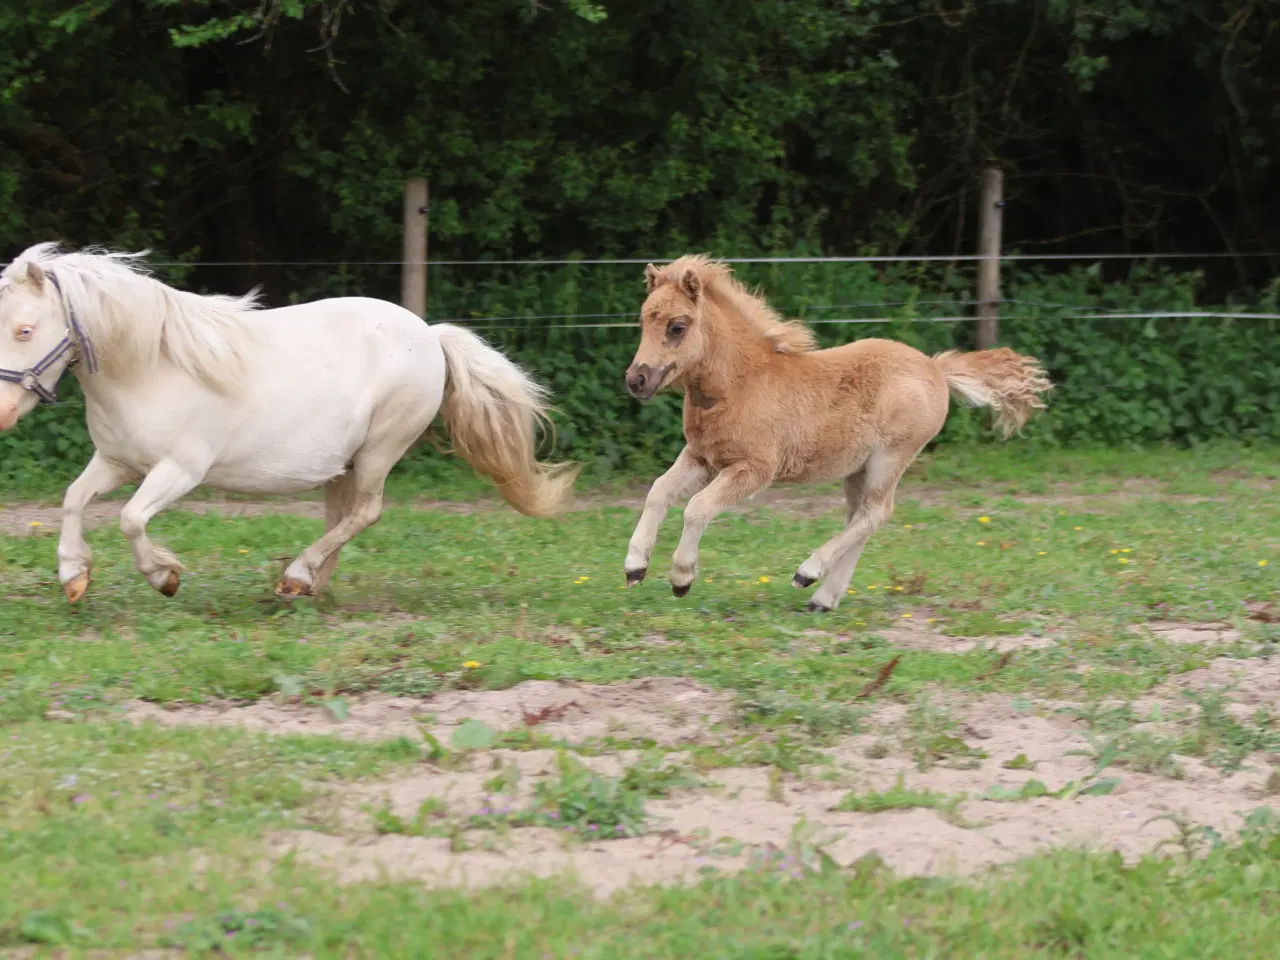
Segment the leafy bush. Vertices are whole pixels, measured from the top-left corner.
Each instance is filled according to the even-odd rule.
[[[1198,275],[1135,267],[1127,278],[1106,281],[1096,267],[1059,273],[1019,272],[1007,279],[1001,323],[1002,342],[1043,359],[1056,386],[1048,413],[1032,421],[1022,441],[1061,446],[1123,446],[1280,438],[1280,320],[1110,317],[1105,314],[1197,311]],[[597,475],[651,470],[673,458],[681,446],[680,396],[669,394],[643,406],[627,395],[621,378],[638,342],[634,321],[643,292],[638,266],[571,265],[555,267],[496,267],[477,279],[476,267],[436,268],[431,278],[431,321],[497,319],[470,324],[529,368],[552,389],[558,409],[557,453],[591,462]],[[760,286],[780,309],[814,323],[824,346],[875,335],[900,339],[928,352],[972,345],[972,323],[922,322],[934,317],[972,316],[971,279],[960,272],[921,267],[826,263],[745,265],[738,270],[744,280]],[[37,410],[15,430],[0,437],[0,483],[29,486],[73,476],[88,461],[92,447],[83,424],[83,399],[69,377],[59,406]],[[956,408],[938,441],[945,444],[988,442],[986,413]],[[441,455],[425,444],[410,454],[401,469],[427,477],[439,471]],[[1244,312],[1277,312],[1275,288],[1252,304],[1225,308]],[[879,318],[889,322],[839,322]]]

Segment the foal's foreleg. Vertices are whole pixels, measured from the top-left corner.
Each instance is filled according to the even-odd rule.
[[[173,460],[161,460],[146,476],[136,492],[122,510],[120,520],[121,530],[130,543],[134,554],[136,567],[146,578],[152,587],[171,598],[179,588],[182,565],[170,551],[151,542],[146,533],[146,526],[155,515],[179,500],[197,486],[203,478],[204,473]]]
[[[74,603],[82,597],[89,584],[92,562],[92,552],[83,536],[83,514],[88,505],[96,498],[116,489],[135,477],[132,471],[103,457],[100,453],[95,452],[89,463],[80,475],[68,488],[64,496],[62,525],[57,550],[59,579],[69,602]]]
[[[644,579],[659,529],[670,507],[679,500],[704,488],[711,474],[706,465],[695,459],[686,446],[669,469],[654,482],[646,498],[644,509],[630,541],[624,567],[628,586],[634,586]]]
[[[699,493],[691,499],[684,513],[684,526],[682,536],[674,556],[670,576],[673,593],[679,597],[686,595],[696,574],[699,542],[711,520],[728,507],[752,495],[767,486],[773,478],[773,470],[767,465],[752,462],[735,464],[722,471]]]

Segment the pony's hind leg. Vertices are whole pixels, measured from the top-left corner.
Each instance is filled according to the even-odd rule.
[[[831,590],[820,590],[814,599],[834,607],[853,574],[859,556],[873,532],[892,515],[894,508],[894,494],[899,480],[914,457],[916,450],[872,454],[863,472],[861,499],[845,529],[817,549],[798,569],[793,580],[794,585],[803,587],[828,577],[832,579]]]
[[[354,490],[349,471],[327,483],[325,489],[325,528],[327,533],[335,529],[351,509]],[[321,593],[328,587],[339,561],[341,550],[341,545],[327,557],[317,572],[313,586],[313,592]]]
[[[340,502],[344,502],[340,516],[320,539],[305,549],[287,568],[275,591],[278,597],[288,600],[301,596],[313,596],[336,566],[338,551],[355,536],[377,522],[381,516],[385,481],[392,468],[430,423],[417,416],[406,416],[403,409],[385,411],[373,425],[365,444],[355,455],[350,469],[343,479],[346,490],[336,489],[332,502],[326,490],[326,520],[337,515]]]
[[[847,589],[865,545],[865,541],[861,544],[856,544],[836,559],[815,592],[808,607],[810,611],[829,611],[835,609]],[[862,503],[865,469],[846,477],[843,485],[846,502],[845,521],[846,528],[852,523]],[[806,586],[794,578],[793,586]]]
[[[635,586],[645,579],[652,552],[660,526],[670,507],[684,497],[696,493],[705,487],[710,476],[708,468],[694,457],[686,446],[667,472],[655,480],[646,498],[644,509],[629,543],[624,569],[628,586]]]
[[[678,597],[686,596],[696,575],[699,542],[712,519],[728,507],[758,492],[771,482],[775,471],[768,465],[754,462],[740,462],[723,470],[699,493],[692,498],[685,510],[682,536],[674,556],[669,577],[673,592]]]
[[[202,482],[204,471],[198,472],[173,460],[161,460],[146,476],[136,492],[121,511],[120,525],[124,536],[130,541],[137,568],[146,578],[150,585],[167,597],[172,597],[179,588],[182,565],[170,551],[153,543],[146,534],[146,526],[154,516],[183,497]]]
[[[83,515],[87,506],[97,497],[110,492],[132,479],[135,475],[132,471],[103,457],[96,451],[86,468],[68,488],[64,496],[62,525],[57,550],[59,579],[69,603],[75,603],[83,596],[89,584],[92,562],[92,552],[83,536]]]

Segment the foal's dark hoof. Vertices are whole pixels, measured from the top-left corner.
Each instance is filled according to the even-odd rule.
[[[806,607],[807,612],[814,613],[829,613],[832,609],[812,601]]]
[[[647,574],[647,567],[632,571],[626,571],[626,586],[631,587],[636,586],[644,580]]]
[[[168,598],[175,596],[178,591],[180,584],[180,576],[175,572],[171,571],[168,575],[164,584],[159,588],[159,592],[164,596]]]
[[[809,587],[816,582],[815,578],[806,577],[797,572],[792,579],[792,586],[799,588],[805,588]]]
[[[675,597],[681,598],[687,595],[691,587],[691,583],[681,586],[672,584],[672,591]]]

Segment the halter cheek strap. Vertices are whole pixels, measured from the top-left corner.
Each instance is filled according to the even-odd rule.
[[[33,366],[21,371],[0,368],[0,382],[9,382],[17,384],[27,391],[34,392],[43,403],[50,404],[56,402],[56,387],[45,386],[40,377],[68,352],[74,352],[68,368],[82,359],[89,374],[98,373],[98,363],[91,341],[77,318],[74,310],[63,294],[56,277],[52,272],[48,277],[57,291],[63,305],[69,330],[54,348]]]

